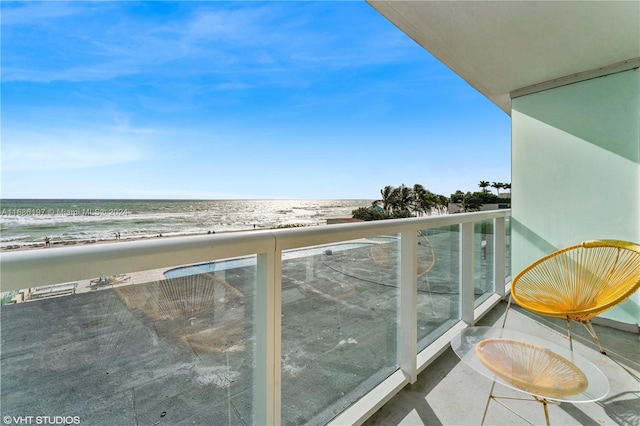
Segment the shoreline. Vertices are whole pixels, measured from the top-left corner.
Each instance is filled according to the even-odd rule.
[[[17,244],[8,245],[0,248],[0,253],[42,249],[51,249],[63,247],[83,245],[115,243],[137,241],[161,238],[172,238],[194,236],[202,236],[218,234],[257,231],[261,230],[276,229],[272,227],[256,227],[254,228],[200,232],[196,233],[184,233],[165,235],[160,234],[153,236],[145,236],[118,238],[102,239],[74,240],[50,241],[50,246],[46,248],[45,242],[29,243],[21,245]],[[313,225],[305,225],[305,227],[326,226],[327,224],[318,223]]]
[[[45,242],[37,243],[29,243],[21,245],[16,244],[0,247],[0,253],[42,249],[52,249],[71,246],[99,244],[122,243],[160,238],[172,238],[192,236],[203,236],[217,234],[239,232],[245,232],[249,231],[269,229],[270,228],[249,228],[251,229],[214,231],[213,232],[191,233],[164,235],[160,234],[155,236],[144,236],[123,238],[76,240],[51,241],[49,247],[45,247]]]

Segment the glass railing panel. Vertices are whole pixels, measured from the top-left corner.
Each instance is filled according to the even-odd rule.
[[[1,370],[2,415],[17,417],[33,414],[70,418],[69,424],[213,424],[232,425],[253,423],[254,355],[253,311],[256,282],[256,262],[253,256],[252,264],[236,265],[230,262],[226,270],[220,261],[216,269],[206,272],[203,267],[182,269],[167,279],[162,270],[113,275],[26,290],[25,302],[2,306],[1,313],[2,351]]]
[[[494,267],[494,257],[495,253],[494,238],[494,222],[492,219],[480,221],[474,223],[474,302],[476,307],[489,297],[495,290]]]
[[[505,257],[506,255],[505,264],[505,274],[506,282],[508,282],[512,279],[511,260],[511,217],[507,216],[505,219],[505,231],[506,235],[505,242],[506,247],[505,248]]]
[[[417,286],[417,302],[418,322],[417,326],[418,350],[422,350],[460,320],[460,293],[459,289],[460,275],[460,225],[454,225],[424,230],[418,233]]]
[[[282,425],[324,424],[375,387],[398,368],[397,349],[397,329],[399,286],[399,236],[381,236],[376,238],[283,252],[282,275],[282,337],[281,406]]]

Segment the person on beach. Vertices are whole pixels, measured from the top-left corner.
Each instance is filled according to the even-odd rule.
[[[48,236],[44,238],[45,245],[45,249],[47,247],[50,247],[50,236],[49,238]]]

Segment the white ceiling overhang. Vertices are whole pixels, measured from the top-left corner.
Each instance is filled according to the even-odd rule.
[[[533,91],[640,66],[640,1],[386,1],[366,0],[369,4],[405,33],[507,113],[511,114],[511,95],[529,93]]]

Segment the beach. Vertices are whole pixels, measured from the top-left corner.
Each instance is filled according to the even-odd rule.
[[[0,251],[45,248],[45,238],[50,238],[50,248],[66,246],[131,241],[150,238],[201,235],[212,233],[266,229],[282,226],[308,226],[325,225],[328,218],[349,217],[354,209],[370,205],[372,200],[7,200],[0,200]]]
[[[75,240],[59,241],[51,240],[50,245],[47,247],[45,242],[35,243],[8,245],[0,247],[0,252],[10,252],[37,249],[53,249],[62,247],[101,244],[113,244],[152,239],[159,238],[172,238],[203,235],[203,236],[212,234],[207,232],[202,233],[181,234],[146,236],[123,238],[99,239],[83,240]],[[249,231],[262,229],[257,227],[243,230],[234,230],[220,231],[216,233],[224,233]]]

